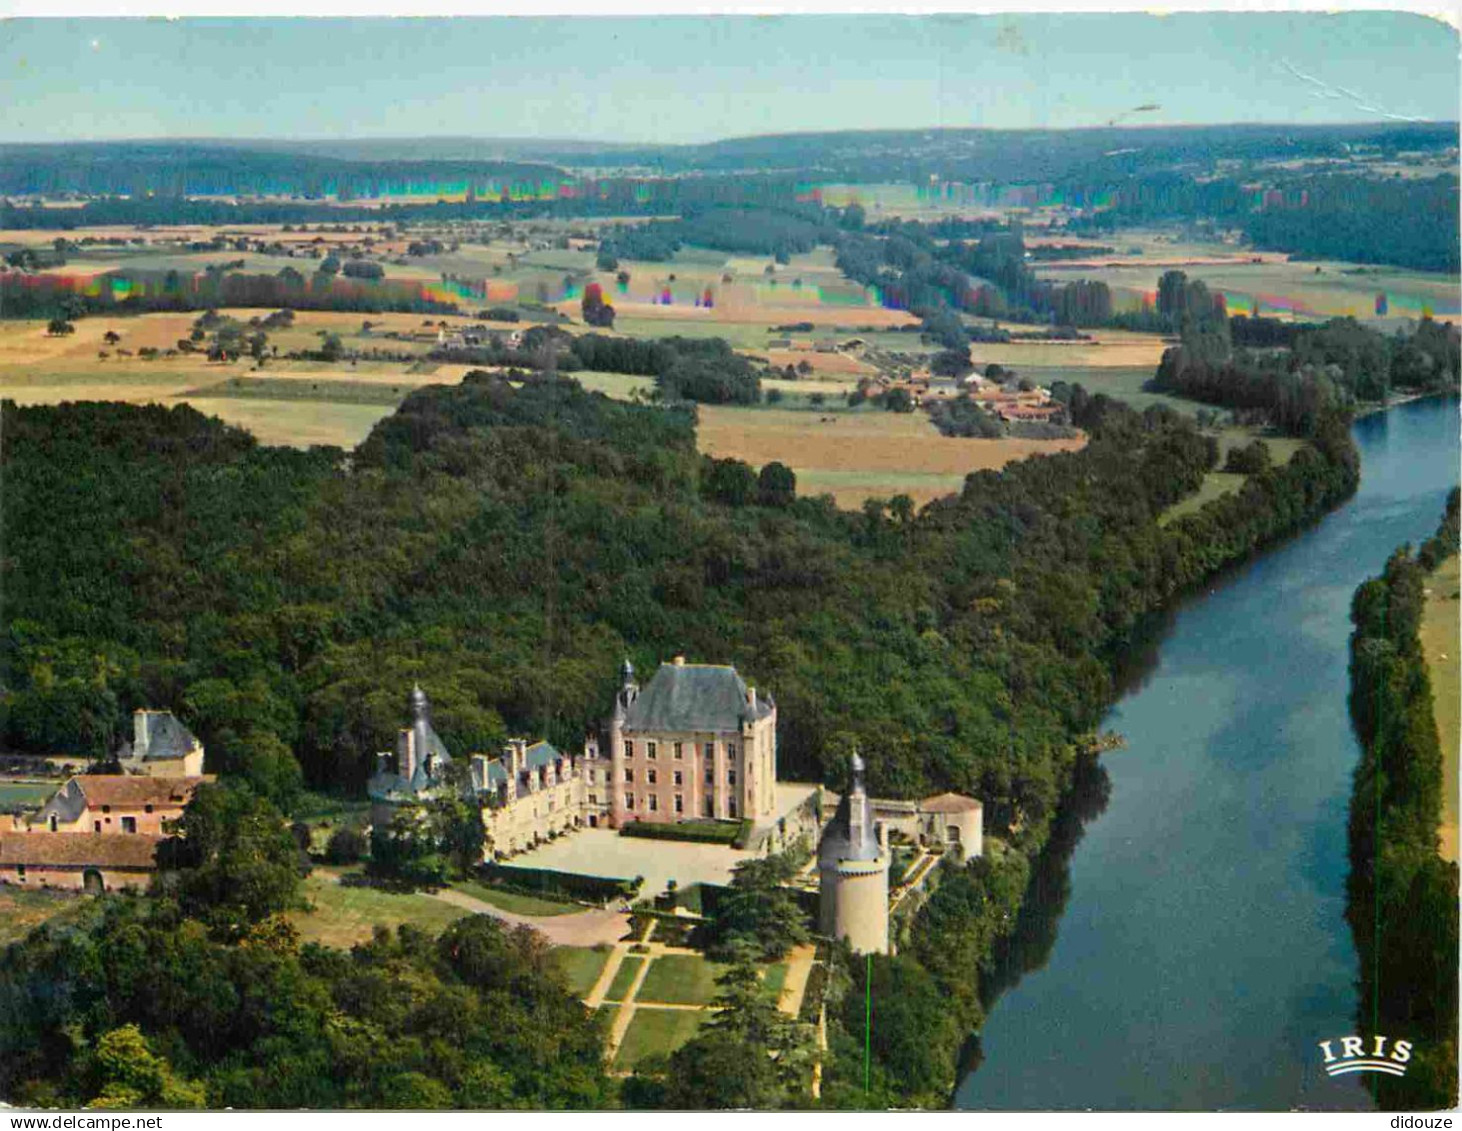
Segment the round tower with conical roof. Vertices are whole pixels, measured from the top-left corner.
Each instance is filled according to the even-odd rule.
[[[864,787],[864,762],[855,750],[850,759],[852,784],[823,835],[819,851],[820,899],[820,932],[836,939],[845,939],[855,953],[887,953],[889,949],[889,856],[874,827],[871,806]]]

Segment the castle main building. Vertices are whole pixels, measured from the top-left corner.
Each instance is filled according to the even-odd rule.
[[[668,823],[694,818],[758,820],[775,812],[777,709],[773,700],[745,683],[732,665],[688,664],[681,655],[659,668],[643,690],[635,681],[633,667],[626,659],[612,714],[606,725],[610,822],[616,828],[633,821]],[[602,758],[596,739],[589,739],[585,757],[592,762]]]

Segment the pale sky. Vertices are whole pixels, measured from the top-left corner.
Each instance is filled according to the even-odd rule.
[[[603,141],[690,142],[761,133],[897,127],[1084,127],[1119,119],[1144,124],[1263,122],[1307,124],[1459,118],[1458,38],[1455,29],[1416,14],[1351,12],[1336,15],[1298,12],[1064,15],[612,17],[405,19],[16,19],[0,22],[0,141],[167,137],[347,138],[441,136],[586,138]]]

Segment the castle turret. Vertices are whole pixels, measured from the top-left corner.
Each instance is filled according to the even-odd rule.
[[[832,938],[846,939],[855,953],[888,953],[888,934],[889,854],[873,825],[872,810],[863,782],[865,764],[855,750],[850,760],[852,783],[824,833],[819,852],[820,893],[820,930]]]

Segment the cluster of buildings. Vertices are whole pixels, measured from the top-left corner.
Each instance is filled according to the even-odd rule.
[[[380,752],[368,785],[375,828],[438,797],[467,795],[478,805],[485,833],[485,859],[502,860],[583,828],[622,829],[637,822],[670,824],[692,819],[757,824],[777,817],[777,705],[728,665],[694,664],[677,655],[641,686],[626,659],[610,713],[575,755],[542,740],[511,739],[497,756],[454,757],[432,726],[430,702],[420,686],[408,698],[409,722],[399,730],[394,751]],[[156,848],[200,784],[214,779],[203,772],[204,750],[197,738],[168,711],[141,710],[134,714],[133,738],[115,752],[122,773],[73,775],[36,813],[0,832],[0,883],[96,892],[143,885],[155,867]],[[975,799],[948,793],[919,802],[871,800],[864,786],[864,762],[853,755],[850,787],[819,836],[820,929],[865,953],[888,950],[891,835],[954,847],[967,857],[982,853],[982,807]],[[667,851],[663,841],[643,840],[647,854]]]
[[[164,824],[179,818],[198,785],[215,779],[203,772],[205,750],[197,738],[169,711],[138,710],[133,714],[133,739],[123,742],[114,755],[121,773],[74,775],[36,813],[27,818],[12,817],[9,829],[0,830],[0,882],[22,887],[82,890],[92,893],[145,885],[155,869],[156,848],[165,835]]]

